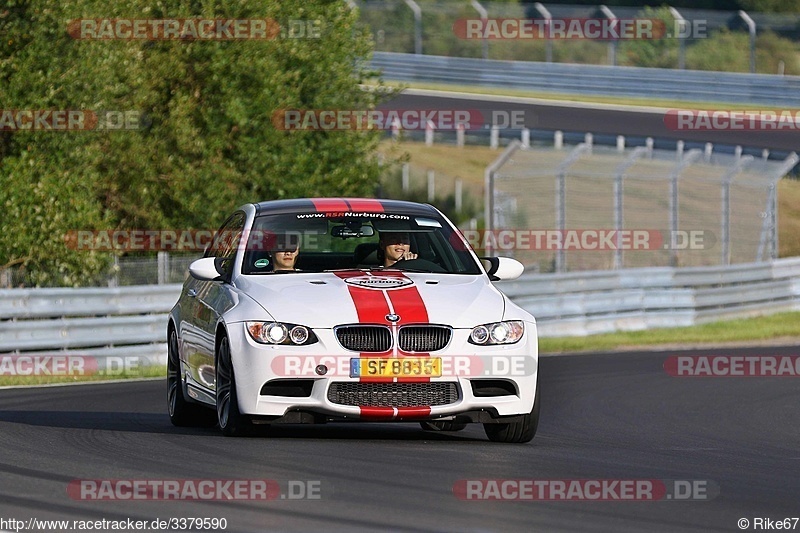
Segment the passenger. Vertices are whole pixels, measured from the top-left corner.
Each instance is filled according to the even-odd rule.
[[[405,232],[381,232],[379,239],[378,259],[381,261],[384,267],[389,267],[393,265],[398,261],[416,259],[418,254],[410,252],[410,246],[411,242],[409,233]]]
[[[295,267],[299,254],[299,239],[291,238],[287,235],[277,239],[271,250],[274,266],[273,271],[293,271],[297,270]]]

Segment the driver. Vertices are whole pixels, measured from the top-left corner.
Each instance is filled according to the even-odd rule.
[[[398,261],[416,259],[418,254],[410,252],[410,246],[411,242],[409,233],[405,232],[381,232],[379,239],[379,251],[378,249],[379,260],[382,259],[384,267],[389,267],[393,265]]]

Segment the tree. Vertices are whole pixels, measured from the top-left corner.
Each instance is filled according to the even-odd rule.
[[[663,36],[662,38],[648,39],[635,39],[622,41],[619,48],[621,65],[646,67],[669,68],[677,68],[678,62],[679,41],[675,37]],[[641,18],[659,20],[663,22],[666,29],[674,28],[674,18],[667,7],[662,7],[655,9],[646,6],[637,16]]]
[[[0,70],[2,109],[64,109],[109,110],[140,114],[138,130],[91,132],[17,132],[3,135],[0,169],[0,205],[14,217],[4,217],[0,246],[0,264],[23,263],[36,283],[73,285],[107,267],[107,256],[67,250],[62,237],[71,229],[117,228],[215,228],[230,210],[245,202],[308,195],[371,195],[378,182],[379,168],[373,156],[379,133],[359,131],[282,131],[272,124],[273,115],[283,109],[370,109],[378,102],[382,91],[362,91],[358,85],[368,73],[362,68],[371,51],[370,37],[355,30],[357,18],[344,1],[308,0],[301,3],[255,0],[165,0],[155,5],[145,0],[120,1],[78,0],[67,5],[57,0],[38,0],[35,5],[23,2],[6,14]],[[67,34],[68,21],[81,18],[174,19],[272,19],[281,24],[282,34],[271,40],[160,40],[75,40]],[[303,38],[287,30],[303,27],[306,34],[318,30],[319,38]]]

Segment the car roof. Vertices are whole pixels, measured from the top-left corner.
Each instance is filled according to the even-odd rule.
[[[299,199],[291,199],[266,201],[255,204],[256,215],[271,214],[310,213],[362,212],[369,213],[379,213],[383,212],[438,217],[440,213],[431,205],[399,200],[360,198],[303,198]]]

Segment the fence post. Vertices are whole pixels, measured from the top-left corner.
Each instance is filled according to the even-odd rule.
[[[707,142],[704,146],[704,160],[706,163],[710,163],[711,161],[712,156],[713,152],[713,144],[709,142]]]
[[[679,63],[678,68],[682,70],[685,69],[686,47],[685,41],[686,37],[686,32],[685,32],[687,25],[691,26],[691,22],[687,22],[685,18],[681,15],[679,11],[673,7],[669,7],[669,10],[676,22],[678,27],[680,28],[679,41]]]
[[[162,285],[167,283],[169,268],[169,256],[168,252],[162,251],[157,252],[157,265],[158,275],[157,284]]]
[[[552,18],[551,13],[545,7],[542,3],[537,2],[532,5],[546,21],[546,26],[549,31]],[[546,57],[545,59],[547,63],[551,63],[553,59],[552,46],[552,39],[545,39],[546,53]]]
[[[750,73],[755,73],[756,69],[756,23],[744,10],[738,11],[738,16],[745,22],[748,27],[750,47]]]
[[[500,156],[485,169],[484,176],[484,208],[485,228],[487,232],[491,233],[494,229],[494,183],[496,171],[509,160],[512,155],[521,147],[521,143],[517,140],[513,140]],[[487,255],[491,255],[491,239],[487,239],[487,248],[485,252]]]
[[[465,128],[464,124],[459,123],[456,128],[456,143],[459,148],[463,148],[465,143]]]
[[[428,202],[433,202],[435,199],[435,175],[433,170],[427,170],[427,196]]]
[[[556,221],[556,226],[561,235],[561,242],[556,252],[555,263],[555,270],[557,273],[564,272],[566,268],[566,259],[564,247],[564,243],[566,224],[566,172],[570,166],[584,155],[591,152],[591,145],[587,143],[581,143],[573,149],[567,157],[558,166],[556,170],[556,197],[555,201]]]
[[[113,264],[113,276],[109,280],[109,284],[108,282],[109,287],[119,287],[119,270],[120,272],[119,257],[116,255],[114,255]]]
[[[428,120],[425,127],[425,146],[432,146],[434,139],[434,125],[432,120]]]
[[[555,272],[560,273],[564,272],[566,266],[565,262],[564,239],[566,220],[566,170],[558,172],[556,178],[556,202],[555,206],[556,212],[556,227],[561,236],[561,242],[556,251],[555,264]]]
[[[762,261],[765,249],[767,245],[767,238],[770,237],[769,250],[771,259],[777,257],[778,247],[777,206],[777,183],[784,175],[793,169],[800,159],[796,153],[792,151],[778,169],[770,176],[771,184],[765,208],[766,216],[763,218],[762,227],[757,254],[756,262]]]
[[[523,147],[525,148],[529,148],[530,146],[530,130],[527,128],[523,128],[521,132],[521,142]]]
[[[613,190],[614,196],[614,221],[616,233],[616,243],[614,259],[614,269],[618,269],[622,268],[623,260],[623,251],[621,245],[621,240],[620,233],[623,227],[624,203],[624,177],[627,170],[640,158],[645,155],[648,151],[646,147],[639,146],[635,148],[626,160],[619,164],[615,171],[615,178]]]
[[[617,151],[622,152],[624,152],[625,148],[625,137],[622,135],[618,135],[616,138],[616,145]]]
[[[735,162],[733,166],[728,169],[723,176],[721,182],[721,249],[721,265],[730,265],[731,260],[730,245],[730,189],[735,176],[742,172],[754,159],[752,156],[747,155]]]
[[[778,182],[774,181],[771,187],[771,194],[772,208],[770,212],[771,218],[771,225],[772,233],[770,242],[771,246],[770,251],[770,259],[773,260],[777,259],[779,250],[778,243],[778,210],[779,206],[778,201],[778,195],[777,191],[778,187]]]
[[[617,42],[613,39],[609,39],[609,49],[608,53],[609,63],[613,66],[617,66]],[[600,5],[599,8],[605,17],[610,21],[615,21],[619,19],[608,7],[604,5]]]
[[[402,168],[402,188],[403,192],[408,192],[410,189],[409,163],[403,163]]]
[[[554,133],[554,148],[559,150],[563,148],[563,132],[560,130],[556,130]]]
[[[684,169],[695,162],[703,153],[698,149],[693,149],[686,153],[675,165],[670,176],[669,218],[670,226],[670,266],[677,267],[678,263],[677,244],[676,240],[679,223],[679,210],[678,181]]]
[[[404,0],[405,4],[413,11],[415,22],[415,33],[414,37],[415,45],[415,55],[422,55],[422,11],[418,4],[413,0]]]
[[[473,8],[477,11],[481,19],[485,29],[486,20],[488,19],[488,13],[486,9],[476,0],[471,0],[471,4]],[[485,35],[485,30],[482,39],[482,59],[488,59],[488,40]]]
[[[455,178],[455,210],[458,214],[462,211],[463,197],[463,181],[459,178]]]

